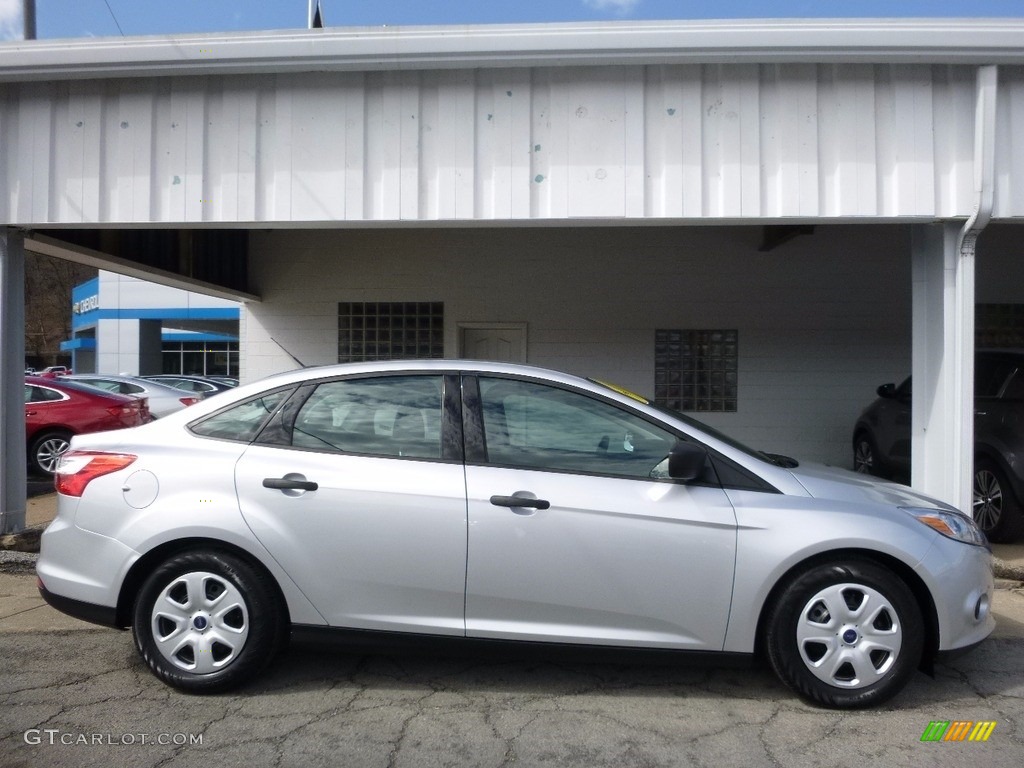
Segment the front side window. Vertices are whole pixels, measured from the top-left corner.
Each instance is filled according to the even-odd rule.
[[[676,440],[672,434],[619,407],[582,394],[546,385],[514,380],[481,378],[480,387],[487,455],[489,463],[516,467],[594,473],[637,478],[664,477],[663,465]]]
[[[190,430],[199,436],[245,442],[251,442],[269,417],[287,396],[290,390],[280,390],[275,392],[267,393],[228,408],[191,425]]]
[[[316,388],[299,410],[292,426],[291,444],[296,447],[318,450],[408,458],[441,458],[443,376],[397,376],[351,379],[323,383]]]

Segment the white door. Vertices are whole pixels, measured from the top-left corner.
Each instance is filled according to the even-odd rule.
[[[460,327],[460,356],[466,359],[526,363],[526,324],[489,324],[480,324],[464,325]]]

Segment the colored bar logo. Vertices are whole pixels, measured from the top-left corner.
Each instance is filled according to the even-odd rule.
[[[920,740],[924,742],[953,741],[957,742],[968,741],[983,742],[988,740],[996,726],[997,721],[932,721],[925,729]]]

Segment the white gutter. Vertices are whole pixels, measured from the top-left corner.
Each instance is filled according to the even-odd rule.
[[[174,36],[17,41],[0,44],[0,81],[152,76],[157,75],[324,71],[354,71],[615,64],[755,63],[932,63],[977,65],[1024,63],[1024,19],[753,20],[574,23],[568,24],[336,28]]]
[[[959,320],[959,327],[953,340],[954,389],[953,404],[957,411],[953,416],[952,439],[962,459],[956,467],[956,505],[963,510],[973,510],[974,403],[975,309],[975,260],[977,239],[991,219],[994,204],[996,124],[998,85],[998,66],[979,66],[976,79],[975,146],[974,157],[976,202],[974,211],[959,233],[957,245],[958,264],[954,292],[954,311]]]
[[[976,83],[975,146],[974,156],[976,205],[975,209],[960,233],[958,247],[962,256],[974,256],[977,237],[990,221],[994,203],[994,179],[997,88],[998,82],[998,66],[990,65],[978,68]]]

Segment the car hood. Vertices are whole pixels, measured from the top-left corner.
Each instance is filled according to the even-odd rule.
[[[849,502],[865,502],[890,506],[904,506],[932,508],[957,511],[953,506],[913,490],[909,487],[847,470],[820,464],[802,463],[799,468],[790,470],[793,476],[812,497]]]

